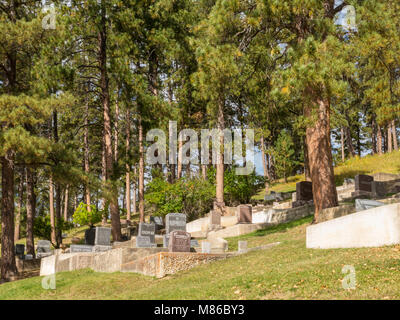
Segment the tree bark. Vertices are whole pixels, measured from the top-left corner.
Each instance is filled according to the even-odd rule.
[[[308,127],[306,131],[310,169],[315,209],[314,222],[318,221],[319,214],[323,209],[338,206],[338,200],[334,177],[333,163],[330,139],[330,110],[329,101],[317,98],[316,103],[318,110],[317,118],[315,123],[312,127]],[[312,117],[312,108],[308,107],[305,111],[307,117]]]
[[[304,172],[305,180],[307,181],[311,181],[310,165],[309,163],[308,148],[306,138],[306,134],[303,138],[303,142],[304,160]]]
[[[216,200],[219,205],[223,205],[224,201],[224,153],[223,149],[224,143],[224,138],[223,131],[225,127],[224,116],[224,104],[225,102],[222,96],[219,98],[218,109],[217,129],[219,130],[220,138],[219,136],[220,143],[220,147],[217,152],[218,154],[216,168]]]
[[[265,182],[265,194],[267,195],[269,192],[269,178],[268,167],[266,162],[265,145],[264,141],[264,137],[262,134],[260,140],[262,159],[263,167],[263,171]]]
[[[390,122],[387,127],[387,137],[388,151],[389,153],[393,151],[392,142],[392,131],[391,129],[392,127]]]
[[[32,254],[35,258],[34,237],[33,229],[34,223],[34,219],[36,211],[36,197],[34,189],[34,181],[32,169],[26,166],[26,189],[27,193],[26,206],[27,211],[26,232],[26,248],[27,254]]]
[[[118,196],[116,188],[112,185],[113,175],[113,158],[112,141],[110,109],[109,84],[107,69],[107,32],[106,9],[105,0],[101,0],[101,17],[100,26],[98,34],[99,46],[99,56],[100,78],[101,100],[103,108],[104,131],[105,147],[106,171],[106,180],[108,183],[107,187],[111,189],[110,202],[110,210],[111,220],[112,236],[114,241],[121,241],[122,237],[118,204]]]
[[[56,221],[54,207],[54,194],[53,177],[52,173],[50,173],[49,182],[49,212],[50,216],[51,232],[51,240],[52,244],[56,247],[57,245],[56,226]]]
[[[392,120],[391,124],[392,130],[393,149],[397,151],[398,149],[397,130],[396,132],[396,129],[395,120]]]
[[[85,186],[85,200],[87,207],[88,212],[91,212],[91,206],[90,208],[91,200],[90,188],[89,175],[90,171],[89,152],[89,105],[87,100],[85,110],[85,119],[84,123],[85,127],[84,132],[84,169],[86,176],[87,182]]]
[[[350,127],[348,126],[345,127],[346,142],[348,150],[349,155],[350,157],[354,157],[355,156],[355,152],[352,140]]]
[[[14,164],[14,152],[9,149],[4,156],[1,157],[2,169],[2,188],[1,211],[2,217],[1,252],[1,281],[7,281],[12,280],[18,273],[16,266],[14,240],[14,173],[15,169]]]
[[[15,240],[13,241],[17,242],[20,238],[21,220],[23,202],[24,184],[24,176],[23,169],[20,175],[20,179],[18,189],[18,198],[19,198],[17,206],[17,210],[15,220],[15,234],[14,232]]]
[[[377,151],[380,156],[383,152],[382,139],[382,131],[380,126],[378,123],[377,128]]]
[[[139,221],[142,222],[146,221],[145,220],[144,211],[144,158],[143,137],[143,128],[141,119],[139,119],[138,129],[139,139],[139,188],[138,192],[139,200],[139,213],[140,217]]]
[[[125,145],[126,149],[125,151],[126,161],[125,167],[126,171],[126,177],[125,181],[126,185],[125,186],[126,192],[125,199],[126,197],[126,202],[127,220],[131,220],[131,188],[130,190],[131,183],[129,159],[130,139],[130,114],[129,110],[127,110],[126,115],[126,141]]]
[[[133,208],[132,213],[135,215],[137,212],[136,200],[137,184],[137,170],[135,165],[134,169],[133,186],[133,200],[132,198]]]
[[[345,128],[341,127],[341,152],[342,162],[346,161],[345,160],[345,154],[344,139],[344,129]]]
[[[64,221],[67,222],[68,220],[68,210],[69,194],[69,185],[67,185],[65,190],[64,203],[64,213],[63,211]]]
[[[377,132],[375,116],[373,116],[372,121],[372,138],[371,136],[372,142],[372,154],[376,154],[377,152]]]

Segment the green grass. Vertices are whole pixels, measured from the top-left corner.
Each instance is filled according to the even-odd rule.
[[[247,239],[249,248],[274,242],[282,242],[277,246],[266,250],[256,251],[224,260],[198,266],[190,270],[160,279],[129,273],[98,273],[88,270],[57,274],[57,290],[44,290],[41,286],[42,277],[36,277],[0,285],[0,299],[198,299],[202,300],[207,299],[400,299],[400,246],[376,248],[322,250],[305,249],[305,230],[311,218],[305,218],[298,221],[239,237],[228,239],[230,247],[234,249],[238,239]],[[345,275],[341,271],[344,265],[354,265],[356,272],[357,285],[355,290],[343,290],[341,281]]]
[[[335,176],[335,182],[337,186],[342,185],[345,178],[353,178],[358,174],[372,174],[382,172],[387,173],[400,174],[400,151],[395,151],[393,152],[381,155],[369,155],[361,158],[357,156],[347,160],[342,164],[334,168]],[[286,183],[281,179],[277,181],[270,186],[270,191],[281,192],[294,192],[296,189],[296,183],[304,180],[304,175],[298,175],[289,177]],[[264,189],[254,196],[252,198],[256,200],[264,200]]]

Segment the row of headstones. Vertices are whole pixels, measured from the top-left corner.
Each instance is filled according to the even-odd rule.
[[[39,240],[37,243],[37,249],[36,258],[41,258],[52,255],[54,253],[51,249],[51,242],[47,240]],[[22,260],[32,260],[34,255],[30,254],[25,254],[25,245],[23,244],[16,244],[15,247],[15,256]]]
[[[111,228],[105,227],[97,227],[88,229],[85,233],[85,245],[73,244],[70,247],[70,253],[87,252],[91,252],[106,251],[111,249]]]

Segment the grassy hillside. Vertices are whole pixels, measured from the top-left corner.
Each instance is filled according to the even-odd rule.
[[[346,161],[342,164],[334,168],[335,176],[335,181],[337,186],[342,185],[345,178],[353,178],[358,174],[372,174],[381,172],[398,174],[400,171],[400,151],[396,151],[391,153],[381,155],[367,156],[361,158],[357,156]],[[283,179],[279,180],[272,184],[270,190],[277,192],[294,192],[296,189],[296,183],[304,180],[304,175],[297,175],[288,178],[288,182],[284,183]],[[262,190],[252,198],[260,200],[264,199],[264,190]]]
[[[299,221],[240,237],[241,240],[246,239],[250,247],[281,241],[280,245],[267,250],[251,252],[240,256],[199,266],[185,272],[159,279],[131,273],[96,273],[89,270],[57,274],[57,290],[44,290],[41,286],[42,278],[37,277],[0,285],[0,299],[400,299],[400,246],[377,248],[322,250],[305,249],[305,230],[311,219],[306,218]],[[342,280],[344,276],[341,272],[344,265],[354,265],[356,272],[357,287],[353,290],[342,289]],[[238,238],[232,238],[228,241],[231,249],[235,248]]]

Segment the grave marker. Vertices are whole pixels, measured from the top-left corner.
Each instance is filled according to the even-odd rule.
[[[186,215],[181,213],[168,213],[166,217],[166,234],[170,234],[173,231],[186,231]]]
[[[153,223],[145,223],[141,222],[140,224],[139,222],[139,227],[138,236],[145,237],[149,237],[151,243],[155,243],[155,235],[156,225]]]
[[[248,205],[239,205],[237,208],[238,223],[252,223],[252,207]]]
[[[168,245],[169,252],[190,252],[191,244],[191,240],[190,242],[191,237],[189,232],[177,230],[176,231],[172,231],[170,234],[169,247]]]
[[[70,247],[70,252],[72,253],[89,252],[93,252],[93,250],[94,246],[90,245],[78,245],[72,244]]]
[[[207,253],[207,254],[211,253],[211,243],[207,241],[203,241],[201,242],[202,246],[201,245],[202,249],[202,253]]]
[[[106,246],[110,246],[111,244],[110,238],[111,234],[111,228],[101,227],[96,227],[95,238],[94,245]]]
[[[37,257],[40,258],[46,257],[52,255],[51,244],[51,242],[47,240],[39,240],[37,243]]]
[[[296,184],[296,201],[308,201],[313,200],[312,183],[308,181],[302,181],[297,183]]]

